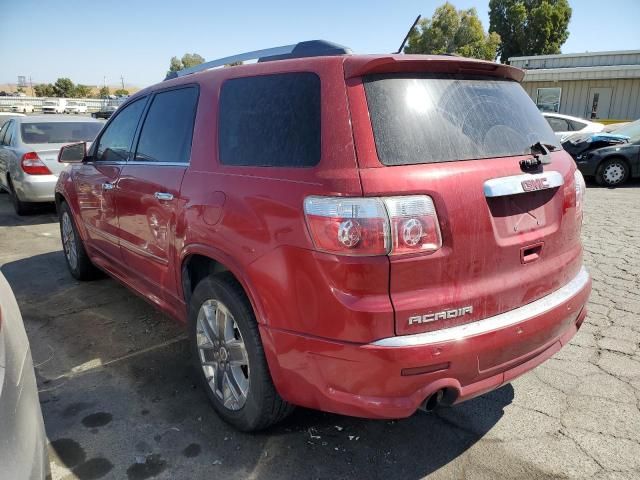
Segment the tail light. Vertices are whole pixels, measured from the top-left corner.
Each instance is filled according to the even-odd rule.
[[[23,155],[21,159],[21,167],[24,172],[30,175],[50,175],[51,172],[47,166],[41,160],[36,152],[28,152]]]
[[[436,212],[431,198],[427,196],[416,196],[376,198],[324,197],[312,196],[305,199],[304,206],[307,222],[314,244],[320,250],[336,254],[369,256],[378,255],[390,255],[421,252],[433,252],[442,247],[442,241]]]
[[[575,186],[576,204],[576,213],[582,221],[584,199],[586,191],[586,186],[585,181],[583,176],[579,170],[575,170],[574,175]]]

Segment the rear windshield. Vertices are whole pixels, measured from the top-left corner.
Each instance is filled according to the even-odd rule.
[[[384,74],[365,77],[364,83],[378,156],[382,163],[389,166],[466,160],[529,154],[532,146],[538,142],[559,148],[559,143],[550,127],[526,93],[517,82],[492,78],[466,77],[451,75]]]
[[[40,144],[51,143],[49,144],[80,142],[83,141],[93,141],[103,125],[102,122],[44,122],[40,123],[25,123],[21,124],[21,134],[23,143],[28,144]]]

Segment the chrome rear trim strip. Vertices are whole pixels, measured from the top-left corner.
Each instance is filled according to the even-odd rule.
[[[578,275],[568,283],[554,292],[540,299],[510,311],[498,315],[474,322],[445,329],[422,333],[384,338],[374,342],[368,345],[382,347],[404,347],[419,346],[459,340],[487,333],[514,325],[545,313],[565,303],[583,289],[589,283],[589,275],[585,267],[582,267]]]
[[[532,174],[525,174],[491,179],[486,181],[483,186],[485,196],[490,198],[525,193],[533,191],[542,190],[560,187],[564,184],[564,179],[561,173],[556,171],[549,171],[544,173]]]

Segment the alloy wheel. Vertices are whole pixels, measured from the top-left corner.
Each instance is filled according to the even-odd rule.
[[[243,337],[233,316],[227,307],[220,301],[211,299],[206,301],[201,305],[197,319],[197,345],[200,364],[203,371],[209,387],[225,408],[234,411],[240,410],[246,402],[250,384],[249,369],[249,361]]]
[[[72,270],[76,270],[78,263],[78,256],[76,246],[75,234],[71,220],[67,212],[64,212],[62,216],[62,239],[65,255]]]

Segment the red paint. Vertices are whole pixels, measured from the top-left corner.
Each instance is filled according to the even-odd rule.
[[[164,82],[138,93],[135,98],[161,88],[187,83],[199,83],[200,93],[189,166],[180,167],[76,165],[61,174],[56,193],[67,200],[92,260],[166,313],[185,323],[187,314],[181,267],[191,255],[204,255],[225,265],[242,284],[255,310],[273,380],[282,397],[295,404],[346,414],[378,418],[409,416],[433,392],[446,387],[457,393],[456,402],[490,391],[546,359],[575,333],[584,317],[589,285],[563,306],[516,326],[451,343],[394,349],[368,345],[377,339],[432,330],[477,320],[513,309],[549,294],[576,276],[582,264],[580,225],[575,211],[574,164],[565,152],[552,153],[549,168],[563,174],[566,185],[556,190],[531,191],[519,198],[485,198],[481,187],[486,179],[520,174],[519,157],[385,168],[378,160],[360,75],[367,72],[410,71],[462,72],[521,79],[521,72],[511,67],[450,57],[386,56],[311,58],[254,64],[228,69],[219,69]],[[217,99],[222,82],[230,78],[291,71],[310,71],[320,75],[322,106],[322,159],[317,167],[293,169],[222,166],[217,159]],[[316,251],[305,222],[302,205],[306,196],[387,196],[411,194],[430,195],[436,207],[443,246],[433,253],[362,257],[350,257]],[[433,322],[408,322],[408,317],[464,307],[473,305],[473,313]],[[534,261],[523,261],[528,248],[545,243]],[[158,191],[173,194],[174,200],[164,203],[153,196]],[[113,191],[101,188],[107,182],[115,184]]]

